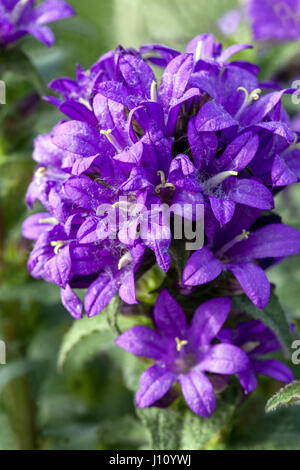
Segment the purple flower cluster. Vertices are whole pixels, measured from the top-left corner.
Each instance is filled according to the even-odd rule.
[[[300,251],[300,232],[283,224],[278,216],[269,213],[274,207],[274,196],[284,188],[300,180],[300,154],[297,133],[293,132],[289,118],[281,104],[281,96],[294,90],[264,92],[257,77],[259,70],[256,65],[242,61],[228,61],[235,54],[251,45],[234,45],[224,50],[210,33],[193,38],[184,53],[159,45],[145,45],[138,51],[121,47],[109,52],[87,71],[78,66],[76,80],[63,78],[53,81],[49,87],[61,96],[46,98],[66,116],[49,134],[37,137],[33,157],[38,165],[26,196],[29,207],[39,200],[47,211],[30,216],[24,223],[23,235],[36,242],[27,265],[33,277],[55,283],[61,288],[62,303],[75,319],[82,317],[82,304],[74,289],[85,289],[84,309],[88,316],[99,314],[117,293],[126,304],[136,304],[135,282],[141,272],[157,263],[162,270],[174,273],[170,251],[173,235],[169,220],[153,211],[168,205],[172,216],[183,214],[192,222],[197,221],[197,206],[203,207],[205,239],[203,247],[190,253],[182,275],[171,281],[184,292],[192,295],[202,285],[221,278],[238,293],[244,292],[258,308],[263,309],[269,301],[271,287],[264,271],[271,265]],[[247,355],[243,350],[244,343],[256,341],[247,338],[241,329],[223,339],[226,330],[220,330],[230,310],[230,300],[224,297],[211,300],[198,308],[189,327],[182,310],[165,290],[160,296],[154,312],[157,332],[138,327],[123,334],[117,341],[120,346],[136,354],[155,359],[157,364],[143,375],[137,399],[138,406],[149,406],[161,398],[175,381],[179,381],[188,404],[199,415],[208,417],[214,408],[215,396],[206,372],[227,375],[238,373],[246,393],[254,389],[254,372],[270,373],[272,365],[257,361],[257,355],[269,351],[258,347]],[[110,224],[103,207],[118,209],[117,224]],[[260,344],[263,325],[255,323],[252,333]],[[133,213],[129,223],[124,223],[120,214],[125,207]],[[279,368],[277,378],[290,381],[291,373]],[[162,68],[161,82],[156,79],[151,64]],[[154,230],[147,230],[145,219],[155,219]],[[210,344],[217,337],[222,344]]]
[[[16,41],[28,33],[49,47],[54,43],[54,35],[50,28],[44,25],[52,22],[72,16],[74,12],[71,6],[62,0],[47,0],[34,7],[35,0],[0,0],[0,47]]]

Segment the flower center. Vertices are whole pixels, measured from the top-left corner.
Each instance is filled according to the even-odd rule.
[[[204,183],[204,187],[206,191],[208,191],[212,190],[219,185],[229,177],[232,176],[238,176],[238,172],[236,171],[223,171],[225,172],[220,172],[220,173],[210,178]]]
[[[176,348],[179,353],[185,345],[186,346],[188,343],[188,341],[186,340],[181,340],[177,337],[175,338],[176,344]]]
[[[162,183],[158,185],[155,187],[155,191],[158,195],[161,191],[161,189],[170,188],[173,192],[176,188],[175,185],[171,183],[166,182],[166,180],[164,172],[160,170],[160,171],[157,172],[157,175],[160,176],[161,182]]]
[[[242,233],[226,244],[219,250],[216,254],[217,257],[221,257],[235,245],[235,244],[240,242],[249,238],[250,232],[243,229]]]
[[[245,87],[240,87],[236,90],[239,92],[240,91],[244,92],[245,96],[245,101],[244,99],[243,107],[248,105],[254,101],[258,101],[262,92],[263,91],[259,88],[258,88],[254,90],[249,94],[249,93]]]
[[[108,129],[106,130],[100,130],[100,134],[105,136],[108,140],[115,148],[118,151],[116,152],[120,152],[123,150],[122,148],[117,141],[117,140],[112,134],[112,129]]]
[[[51,246],[54,247],[54,251],[55,255],[58,255],[61,249],[65,244],[65,242],[60,240],[56,241],[52,241],[51,243]]]
[[[118,266],[118,270],[120,270],[125,267],[130,263],[132,262],[132,257],[130,253],[131,252],[128,252],[124,254],[119,261]]]

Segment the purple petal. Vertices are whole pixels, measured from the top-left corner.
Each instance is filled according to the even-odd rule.
[[[125,331],[122,335],[117,338],[115,342],[118,346],[127,351],[133,354],[144,357],[151,358],[159,360],[163,358],[166,353],[167,349],[167,344],[159,334],[155,331],[151,329],[144,326],[135,326],[129,330]]]
[[[70,118],[72,120],[86,122],[93,126],[97,126],[97,121],[93,112],[88,109],[85,105],[71,100],[68,100],[59,106],[59,110],[64,114]]]
[[[212,384],[204,374],[199,371],[195,370],[191,370],[189,374],[183,375],[180,376],[180,381],[182,392],[187,404],[193,412],[202,417],[209,417],[215,409],[216,400]]]
[[[132,269],[126,276],[125,274],[125,279],[123,280],[119,290],[119,295],[122,300],[126,303],[131,305],[135,304],[139,304],[136,298],[135,281],[134,276],[134,272]]]
[[[258,130],[263,129],[268,131],[275,135],[277,135],[285,139],[288,143],[292,144],[294,140],[295,136],[290,128],[286,123],[278,121],[272,121],[270,122],[263,122],[255,125],[254,127]]]
[[[270,296],[270,284],[268,279],[263,269],[256,265],[252,263],[248,262],[236,264],[231,264],[227,267],[234,275],[240,284],[243,289],[245,293],[254,304],[256,306],[260,309],[263,309],[268,303]]]
[[[231,299],[224,297],[213,299],[207,301],[198,307],[193,317],[189,332],[197,345],[208,345],[216,337],[223,325],[231,309]]]
[[[54,219],[55,218],[51,218],[50,214],[43,212],[45,213],[38,213],[28,217],[24,222],[22,226],[22,234],[24,238],[31,240],[37,240],[41,234],[52,229],[54,225],[55,225],[59,222]]]
[[[102,312],[117,292],[120,285],[120,278],[121,274],[120,271],[118,273],[102,272],[98,277],[89,287],[86,294],[84,304],[85,310],[88,316],[92,317]]]
[[[100,246],[94,245],[89,246],[72,246],[70,251],[71,255],[72,263],[72,271],[74,274],[86,276],[98,272],[111,262],[111,254],[102,250]]]
[[[228,257],[236,262],[254,259],[259,259],[290,256],[297,254],[300,250],[300,232],[294,228],[281,224],[271,224],[250,233],[249,238],[238,243],[232,249],[228,251]]]
[[[72,7],[67,3],[61,0],[45,0],[33,10],[33,15],[34,21],[38,24],[46,24],[55,21],[67,18],[74,15],[74,11]]]
[[[151,216],[145,220],[142,220],[141,227],[141,237],[147,247],[154,251],[157,261],[159,267],[166,272],[169,270],[171,262],[171,257],[169,253],[169,249],[171,241],[171,234],[170,225],[163,211],[155,210],[151,212]]]
[[[169,293],[165,288],[160,294],[156,302],[154,309],[154,316],[156,325],[166,336],[174,338],[177,337],[181,338],[184,334],[187,326],[186,319],[183,309],[181,307]]]
[[[296,183],[298,179],[296,174],[292,171],[286,163],[284,159],[277,155],[276,154],[273,164],[271,172],[272,182],[275,187],[278,187],[287,186],[291,184]]]
[[[111,196],[110,190],[95,181],[93,181],[85,175],[82,175],[78,177],[72,177],[67,180],[64,186],[65,193],[72,201],[80,207],[86,209],[90,210],[92,208],[97,211],[99,204],[106,202],[107,198]]]
[[[260,98],[260,99],[253,103],[249,110],[248,107],[242,114],[240,118],[241,125],[245,126],[247,125],[260,123],[281,100],[282,96],[287,93],[295,91],[291,89],[285,89],[283,90],[274,92],[266,95]]]
[[[249,369],[248,371],[240,372],[238,375],[239,380],[241,384],[244,389],[246,394],[253,392],[256,389],[257,385],[257,380],[256,376],[253,371]]]
[[[261,309],[265,308],[270,298],[270,283],[263,269],[256,265],[252,263],[240,263],[238,264],[230,264],[228,268],[236,278],[239,282],[245,293],[254,304],[257,307]]]
[[[236,205],[233,201],[228,200],[224,199],[220,199],[213,196],[209,197],[211,207],[214,214],[216,218],[219,222],[221,226],[221,227],[228,223],[232,218],[234,214]]]
[[[100,139],[100,135],[95,128],[86,123],[79,121],[70,121],[60,125],[55,128],[52,141],[55,145],[64,150],[86,157],[96,155],[99,150],[98,143]]]
[[[181,54],[173,59],[168,65],[165,70],[162,79],[159,95],[166,109],[168,109],[177,103],[178,100],[182,97],[184,93],[189,80],[190,75],[193,69],[193,56],[190,54]]]
[[[284,364],[279,361],[271,359],[267,360],[255,360],[251,359],[251,365],[254,371],[261,374],[265,375],[277,380],[284,382],[289,382],[293,381],[294,377],[293,372]]]
[[[218,140],[215,133],[211,132],[206,133],[204,132],[199,133],[196,128],[195,123],[196,118],[192,117],[189,122],[188,127],[188,138],[193,158],[195,165],[198,169],[201,169],[209,167],[211,161],[217,152],[218,144]]]
[[[201,369],[212,373],[223,374],[227,375],[234,374],[244,371],[248,369],[250,365],[248,357],[246,353],[239,348],[233,345],[227,344],[218,344],[211,347],[204,357],[200,364]]]
[[[237,137],[233,142],[228,145],[225,151],[218,160],[218,167],[224,171],[228,171],[228,170],[240,172],[242,170],[249,164],[254,157],[257,151],[259,143],[259,138],[251,132],[247,132]]]
[[[169,371],[164,368],[157,365],[154,365],[143,373],[140,380],[139,389],[136,395],[136,403],[137,407],[142,408],[148,407],[164,396],[169,390],[176,379],[176,374]]]
[[[196,120],[196,128],[198,132],[214,132],[229,128],[233,126],[237,126],[237,123],[225,109],[214,101],[210,101],[203,105],[197,115]]]
[[[202,249],[194,252],[188,261],[183,273],[183,281],[184,285],[191,286],[204,284],[211,281],[219,276],[223,270],[223,266],[221,262],[215,258],[212,252],[208,248],[204,247]]]
[[[42,26],[34,25],[35,24],[26,27],[25,26],[24,31],[33,36],[48,47],[50,47],[53,45],[55,38],[54,34],[50,28],[46,26]]]
[[[253,45],[247,44],[235,44],[224,50],[224,51],[219,58],[219,62],[222,63],[227,62],[229,58],[241,51],[248,49],[252,49],[253,47]]]
[[[45,271],[47,278],[61,287],[65,288],[69,280],[71,271],[71,267],[70,246],[68,245],[60,249],[58,254],[54,255],[45,265]]]
[[[73,318],[78,319],[82,318],[82,304],[79,298],[78,297],[70,287],[68,284],[65,289],[61,289],[61,299],[64,306],[66,308]]]
[[[176,103],[174,102],[170,109],[168,118],[167,127],[167,135],[173,135],[176,129],[176,126],[178,114],[182,105],[183,104],[194,98],[196,98],[200,96],[200,92],[198,88],[190,88],[185,92],[181,98],[176,101]]]
[[[241,179],[233,177],[229,177],[223,185],[224,190],[226,193],[227,197],[237,203],[243,204],[252,207],[264,210],[270,210],[274,208],[274,202],[273,197],[271,193],[263,184],[258,182],[253,179]]]
[[[132,92],[146,99],[150,99],[151,85],[154,80],[155,82],[155,77],[151,69],[144,60],[134,55],[129,54],[125,54],[120,57],[119,64],[120,72],[121,72],[126,83]]]

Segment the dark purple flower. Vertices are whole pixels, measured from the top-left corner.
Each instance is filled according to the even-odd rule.
[[[244,389],[246,394],[255,390],[257,386],[257,379],[256,374],[262,374],[283,382],[291,382],[293,379],[293,373],[286,365],[275,359],[261,359],[262,356],[281,349],[281,346],[275,334],[261,322],[257,321],[250,321],[239,323],[235,329],[231,330],[227,328],[221,330],[218,335],[218,339],[225,344],[234,344],[246,352],[249,358],[249,369],[238,373],[239,380]]]
[[[136,396],[136,405],[141,408],[151,406],[168,392],[174,382],[179,382],[186,401],[191,410],[200,416],[209,417],[214,410],[216,401],[212,384],[206,375],[207,372],[226,375],[240,373],[249,368],[249,361],[246,354],[242,350],[235,346],[227,344],[210,344],[219,332],[226,319],[231,307],[230,298],[218,298],[210,300],[199,306],[193,317],[191,325],[187,324],[185,315],[182,309],[165,289],[160,295],[154,309],[154,318],[156,330],[141,326],[137,326],[123,333],[116,341],[118,346],[136,355],[154,359],[156,363],[142,374],[140,386]]]
[[[54,35],[50,28],[45,25],[54,21],[70,17],[74,14],[73,8],[67,3],[62,0],[47,0],[34,7],[35,0],[0,0],[0,46],[2,46],[16,41],[25,35],[30,34],[50,48],[54,41]]]

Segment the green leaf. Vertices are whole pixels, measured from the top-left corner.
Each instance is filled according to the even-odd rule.
[[[119,299],[115,296],[108,306],[98,315],[92,318],[85,317],[76,321],[65,335],[60,348],[58,359],[58,367],[61,372],[70,356],[77,355],[77,363],[87,359],[113,345],[114,335],[108,322],[107,317],[115,312],[119,307]],[[82,357],[82,352],[84,355],[84,360]],[[78,355],[81,358],[78,360]]]
[[[181,449],[181,431],[183,423],[183,414],[173,409],[161,409],[153,407],[152,408],[142,409],[137,409],[137,414],[149,432],[151,450],[177,450]]]
[[[235,409],[235,401],[231,397],[229,401],[226,397],[223,397],[217,401],[217,405],[215,410],[210,419],[198,417],[189,410],[185,413],[182,431],[181,446],[181,450],[215,450],[224,448],[224,438],[227,428],[230,424],[230,420]]]
[[[150,448],[156,450],[203,450],[220,449],[225,447],[224,440],[227,429],[230,425],[232,416],[235,409],[236,396],[230,388],[221,398],[217,400],[217,405],[215,411],[209,419],[200,417],[195,414],[183,403],[183,399],[179,399],[171,408],[165,409],[156,408],[138,409],[137,413],[140,418],[148,430],[150,437]]]
[[[266,405],[266,412],[274,411],[281,407],[288,405],[296,404],[300,405],[300,381],[296,381],[287,385],[280,390],[274,395],[270,398]]]
[[[272,292],[268,305],[262,310],[258,309],[246,296],[239,296],[233,298],[233,309],[246,312],[255,318],[262,321],[270,328],[271,328],[278,337],[282,345],[288,353],[291,347],[292,341],[292,337],[290,331],[289,325],[285,314],[282,308],[276,295]]]

